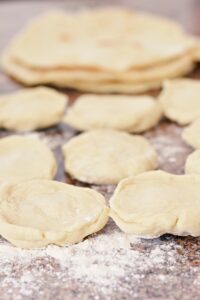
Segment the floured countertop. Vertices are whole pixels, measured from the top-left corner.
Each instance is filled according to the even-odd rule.
[[[162,237],[161,239],[149,240],[140,240],[123,234],[110,222],[106,228],[99,234],[89,238],[80,244],[69,247],[63,248],[55,246],[49,246],[42,250],[22,250],[13,248],[5,242],[2,242],[0,249],[1,283],[1,291],[2,299],[13,299],[14,294],[19,295],[15,299],[66,299],[175,299],[199,299],[199,261],[193,262],[190,255],[198,256],[198,240],[191,248],[192,239],[175,239],[169,236]]]
[[[60,247],[51,245],[44,249],[32,250],[22,250],[14,247],[3,239],[0,240],[0,300],[12,299],[62,300],[89,299],[93,300],[104,299],[120,300],[127,299],[151,300],[155,299],[200,300],[200,238],[193,238],[189,237],[183,238],[166,235],[160,238],[147,240],[124,234],[111,220],[104,229],[98,233],[87,238],[81,243],[67,247]],[[163,170],[177,174],[183,173],[185,159],[192,149],[181,140],[181,127],[163,120],[155,129],[145,134],[157,151],[159,156],[159,167]],[[0,34],[0,49],[5,45],[14,32],[18,31],[24,20],[52,5],[46,1],[42,3],[29,1],[28,5],[24,2],[7,2],[0,2]],[[40,137],[55,152],[59,168],[56,179],[78,185],[84,185],[67,177],[64,173],[63,158],[61,152],[61,145],[78,133],[64,124],[49,129],[31,133]],[[182,4],[184,11],[188,13],[184,17],[188,27],[192,28],[193,32],[198,32],[197,20],[200,13],[200,5],[195,1],[184,0]],[[155,1],[154,6],[149,10],[162,12],[174,16],[179,18],[181,14],[175,1],[165,1],[165,5],[161,2],[158,10],[158,1]],[[21,87],[4,75],[0,73],[0,93],[7,92]],[[58,6],[73,9],[85,4],[93,7],[97,1],[84,0],[73,2],[69,1],[61,2]],[[105,195],[108,200],[114,189],[113,186],[93,186],[92,187]],[[149,8],[149,0],[136,1],[136,8],[140,5],[141,9]],[[200,70],[198,66],[192,76],[199,77]],[[67,92],[72,100],[78,95],[74,92]],[[13,132],[0,131],[0,138]],[[128,1],[117,1],[118,4],[125,2],[129,4],[134,2]]]

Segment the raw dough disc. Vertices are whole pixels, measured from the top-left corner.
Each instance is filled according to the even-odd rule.
[[[194,67],[194,63],[190,54],[186,53],[181,57],[176,59],[176,61],[169,62],[165,65],[160,65],[157,67],[152,67],[148,69],[144,69],[116,74],[111,74],[112,80],[110,81],[106,79],[107,75],[102,72],[95,73],[94,71],[86,70],[77,70],[75,69],[71,70],[61,68],[44,70],[40,69],[32,69],[24,66],[12,59],[8,52],[3,55],[3,66],[7,73],[9,74],[17,80],[28,86],[39,84],[49,84],[60,87],[68,87],[80,90],[103,93],[117,92],[120,93],[140,93],[147,90],[158,88],[162,85],[164,78],[172,78],[182,76],[192,71]],[[98,77],[102,77],[101,81]]]
[[[188,174],[200,174],[200,150],[197,150],[195,151],[188,156],[186,161],[185,168],[185,173]]]
[[[3,57],[3,67],[7,73],[26,85],[49,84],[61,87],[68,87],[85,91],[104,93],[116,92],[121,93],[139,93],[160,87],[164,79],[182,76],[193,69],[195,60],[193,56],[198,44],[196,38],[187,34],[179,24],[159,17],[128,10],[112,9],[95,10],[73,14],[65,14],[61,12],[51,12],[32,21],[26,26],[25,30],[16,37],[4,52]]]
[[[140,136],[135,136],[124,132],[105,129],[100,130],[95,130],[87,132],[73,138],[63,146],[63,152],[65,159],[65,170],[73,177],[84,182],[100,184],[117,184],[121,179],[131,175],[135,175],[145,171],[155,169],[157,165],[157,155],[153,148],[146,139]]]
[[[97,192],[91,189],[78,187],[50,180],[32,180],[16,184],[9,184],[3,187],[0,193],[1,200],[0,203],[0,234],[5,238],[15,245],[24,248],[30,248],[41,247],[51,243],[59,245],[63,245],[67,243],[75,243],[80,241],[86,236],[100,230],[106,224],[108,217],[108,210],[103,196]]]
[[[36,178],[52,179],[56,172],[57,168],[55,159],[53,154],[47,146],[37,138],[32,136],[19,136],[15,135],[0,139],[0,181],[17,181],[29,179]]]
[[[157,89],[161,87],[163,82],[163,79],[159,80],[157,80],[145,82],[139,82],[135,83],[129,82],[110,82],[103,82],[99,83],[91,82],[70,82],[68,86],[77,90],[88,92],[97,93],[119,93],[136,94],[143,93],[143,92],[152,90]],[[59,87],[65,87],[67,82],[63,81],[57,81],[52,83]],[[188,68],[180,75],[182,76],[188,73],[192,70],[190,65],[189,70]]]
[[[143,237],[150,238],[157,237],[167,233],[183,236],[189,235],[196,236],[200,236],[200,176],[196,175],[175,175],[163,172],[164,171],[152,171],[133,177],[122,180],[118,185],[110,201],[110,205],[111,209],[110,214],[116,223],[123,231]]]
[[[199,147],[200,149],[200,119],[198,119],[196,120],[184,129],[182,133],[182,137],[186,143],[187,143],[193,147],[198,149]]]
[[[162,92],[159,98],[163,107],[164,112],[165,116],[169,118],[169,119],[178,123],[181,125],[185,125],[190,123],[199,117],[200,117],[200,83],[198,80],[188,79],[178,79],[176,80],[166,81]]]
[[[153,97],[147,96],[127,96],[107,95],[103,96],[95,95],[83,95],[78,98],[72,107],[68,108],[67,114],[64,120],[68,124],[77,129],[82,131],[86,130],[106,128],[122,130],[130,132],[141,132],[149,129],[158,123],[162,115],[161,106]]]
[[[196,48],[196,41],[190,36],[186,34],[180,25],[164,18],[123,9],[104,9],[102,10],[93,10],[86,12],[82,12],[75,14],[65,14],[61,12],[52,12],[42,16],[30,22],[25,28],[14,40],[11,45],[11,55],[29,67],[42,68],[50,68],[65,67],[78,68],[83,67],[93,69],[108,70],[114,72],[128,70],[132,68],[143,68],[167,61],[181,55],[187,51]]]
[[[33,130],[39,128],[45,128],[54,125],[60,121],[63,116],[66,105],[67,99],[64,95],[52,89],[44,87],[34,88],[26,89],[9,94],[0,96],[0,127],[13,130],[20,131]]]
[[[194,68],[194,64],[191,53],[185,53],[181,56],[174,59],[166,63],[139,70],[131,70],[123,72],[112,73],[112,72],[99,71],[84,69],[69,69],[65,68],[47,69],[37,69],[29,68],[20,63],[16,60],[11,57],[9,51],[3,54],[2,62],[3,66],[7,72],[18,80],[22,82],[27,85],[44,84],[50,83],[54,84],[58,82],[61,82],[66,85],[74,82],[81,83],[87,83],[89,82],[98,84],[104,83],[108,84],[114,82],[119,84],[120,83],[137,85],[141,83],[145,83],[158,81],[162,81],[167,78],[171,78],[178,77],[189,72]]]

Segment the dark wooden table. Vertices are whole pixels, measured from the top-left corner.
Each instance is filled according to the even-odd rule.
[[[9,299],[97,299],[165,299],[200,300],[200,238],[183,238],[166,235],[158,239],[150,240],[136,239],[127,236],[118,229],[110,219],[107,226],[98,234],[88,238],[83,242],[77,245],[63,248],[53,246],[40,250],[21,250],[14,247],[4,240],[0,240],[0,300]],[[121,5],[161,14],[175,19],[182,23],[186,29],[193,33],[200,35],[200,1],[196,0],[123,0],[104,1],[92,0],[74,0],[68,1],[0,1],[0,52],[6,46],[8,42],[25,24],[30,18],[49,9],[58,8],[69,10],[106,5]],[[145,134],[158,152],[160,169],[179,174],[183,173],[185,159],[192,149],[183,142],[180,136],[182,129],[175,124],[163,120],[154,130]],[[63,158],[61,154],[61,145],[77,133],[65,125],[61,124],[56,127],[32,133],[37,135],[49,145],[55,153],[59,167],[56,179],[78,185],[84,185],[79,182],[73,180],[64,174],[63,163]],[[2,73],[0,75],[0,94],[22,87]],[[106,186],[90,186],[104,194],[108,200],[115,187]],[[71,91],[64,91],[74,100],[79,93]],[[200,73],[198,65],[196,69],[190,77],[198,78]],[[1,130],[0,137],[14,133]],[[155,95],[159,92],[155,91]]]

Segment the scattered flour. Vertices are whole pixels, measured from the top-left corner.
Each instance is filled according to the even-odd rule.
[[[119,287],[126,292],[128,281],[137,282],[143,280],[144,275],[153,270],[158,274],[158,280],[164,282],[166,269],[171,270],[176,264],[177,249],[181,246],[175,244],[173,240],[170,239],[163,242],[157,238],[155,245],[151,240],[144,240],[120,232],[111,220],[104,230],[100,233],[92,236],[80,243],[72,246],[60,247],[51,245],[43,249],[28,250],[15,248],[4,240],[0,246],[0,270],[1,283],[4,288],[11,285],[13,289],[20,290],[20,294],[27,296],[33,295],[35,289],[45,282],[45,276],[54,278],[54,283],[60,284],[68,279],[77,285],[85,288],[92,287],[97,293],[100,292],[105,295],[112,295],[113,291]]]

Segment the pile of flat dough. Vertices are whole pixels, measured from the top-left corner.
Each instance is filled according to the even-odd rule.
[[[90,94],[80,96],[71,107],[67,110],[67,114],[64,119],[65,122],[75,128],[81,131],[85,131],[95,129],[100,129],[104,128],[120,130],[137,133],[145,131],[157,125],[162,116],[161,104],[152,97],[146,96],[102,95]]]
[[[48,180],[32,180],[21,183],[13,184],[9,184],[3,187],[0,192],[1,201],[0,202],[0,234],[14,245],[23,248],[38,248],[53,243],[53,244],[62,245],[74,243],[81,241],[84,237],[100,230],[107,223],[108,217],[108,209],[106,205],[104,197],[100,194],[92,189],[77,187],[59,182]]]
[[[159,171],[154,171],[150,172],[147,172],[140,175],[122,180],[117,187],[110,201],[111,210],[110,214],[116,223],[123,231],[147,238],[157,237],[166,233],[183,236],[187,235],[196,236],[200,236],[200,176],[192,174],[190,175],[175,175]]]
[[[154,149],[144,137],[134,135],[124,132],[106,129],[98,130],[94,130],[83,133],[78,136],[73,138],[63,146],[63,152],[65,159],[65,170],[74,178],[83,182],[101,184],[115,184],[125,177],[138,174],[146,171],[155,169],[157,166],[157,155]]]
[[[176,122],[181,125],[186,125],[192,122],[198,118],[200,118],[200,84],[199,80],[187,79],[175,79],[177,80],[166,81],[164,84],[163,90],[159,96],[160,102],[163,108],[164,115],[171,120]]]
[[[63,117],[67,102],[67,97],[64,95],[52,89],[44,87],[39,87],[37,88],[31,88],[22,90],[8,94],[0,96],[0,127],[11,130],[20,131],[25,131],[49,127],[58,123]]]
[[[197,40],[185,32],[179,24],[161,17],[123,9],[100,9],[68,14],[58,11],[48,13],[30,22],[26,27],[12,42],[4,52],[3,63],[4,70],[13,77],[27,85],[50,84],[61,87],[69,87],[81,90],[103,93],[109,92],[134,93],[160,87],[164,79],[178,77],[190,72],[194,67],[198,45]]]
[[[42,142],[34,136],[23,136],[13,135],[0,139],[0,182],[5,182],[12,181],[16,182],[25,180],[38,178],[45,179],[51,179],[54,177],[57,170],[57,165],[53,154],[49,148]]]

